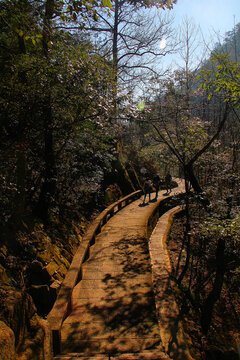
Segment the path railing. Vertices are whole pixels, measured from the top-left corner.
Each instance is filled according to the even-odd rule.
[[[48,315],[47,319],[51,328],[53,340],[53,350],[55,355],[61,352],[61,327],[63,322],[70,313],[71,311],[71,298],[72,292],[75,286],[81,279],[81,272],[82,264],[89,258],[89,249],[95,242],[96,235],[100,233],[102,228],[110,218],[125,206],[139,198],[142,194],[142,190],[138,190],[126,196],[107,207],[94,221],[93,223],[89,228],[79,246],[74,256],[65,278],[62,283],[56,300],[52,309]]]
[[[61,327],[63,322],[71,312],[71,300],[72,292],[75,286],[81,279],[82,275],[81,271],[83,263],[88,259],[90,247],[95,243],[95,238],[101,231],[102,227],[106,224],[109,219],[125,206],[139,198],[142,194],[142,190],[138,190],[112,204],[104,210],[101,213],[94,221],[89,228],[79,246],[64,280],[62,283],[61,287],[54,305],[47,318],[52,332],[53,348],[54,355],[61,353]],[[148,239],[159,218],[162,214],[171,208],[179,204],[184,194],[180,192],[181,193],[175,194],[173,193],[169,196],[160,200],[160,202],[156,202],[151,208],[151,210],[148,214],[146,220],[146,236]]]

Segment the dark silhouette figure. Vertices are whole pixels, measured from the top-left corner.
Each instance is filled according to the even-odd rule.
[[[145,201],[148,194],[149,196],[149,201],[151,201],[151,197],[152,185],[152,181],[150,179],[146,179],[146,180],[144,184],[144,197],[143,204],[145,204]]]
[[[158,197],[158,193],[161,179],[159,174],[156,174],[153,179],[153,183],[155,190],[156,194],[155,195],[155,199],[156,201]]]
[[[165,181],[167,193],[170,192],[171,194],[171,187],[172,177],[170,173],[168,172],[165,177]]]

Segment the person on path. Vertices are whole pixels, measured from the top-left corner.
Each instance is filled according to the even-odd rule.
[[[154,176],[153,180],[153,184],[156,192],[155,196],[155,200],[157,200],[158,196],[158,193],[160,185],[160,181],[161,179],[159,174],[158,173]]]
[[[145,201],[148,194],[149,196],[149,203],[151,200],[151,196],[152,186],[152,182],[151,180],[147,178],[144,184],[144,197],[143,204],[145,204]]]
[[[167,193],[170,192],[171,194],[171,187],[172,177],[170,173],[168,171],[165,177],[165,180]]]

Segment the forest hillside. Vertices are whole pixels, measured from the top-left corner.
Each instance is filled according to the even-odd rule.
[[[181,39],[176,40],[176,30],[165,13],[176,1],[116,1],[112,3],[108,0],[99,1],[3,0],[0,4],[0,213],[0,348],[2,359],[52,359],[49,350],[50,335],[46,317],[53,305],[59,288],[84,233],[95,216],[107,206],[123,196],[142,188],[146,177],[152,178],[158,173],[162,179],[161,186],[168,171],[185,181],[186,195],[183,205],[186,211],[174,223],[169,241],[170,252],[174,270],[172,276],[176,285],[179,305],[197,358],[211,360],[238,359],[240,306],[239,299],[240,169],[240,23],[227,33],[224,40],[218,41],[201,61],[190,66],[196,29],[187,19],[182,26]],[[159,66],[167,54],[175,55],[179,52],[185,65],[171,70]],[[158,48],[159,40],[166,38],[169,46]],[[156,7],[162,11],[154,13]]]

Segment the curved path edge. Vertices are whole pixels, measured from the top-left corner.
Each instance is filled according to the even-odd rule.
[[[61,343],[61,326],[65,318],[67,317],[71,310],[71,297],[73,289],[76,283],[81,280],[81,272],[82,264],[88,259],[90,246],[94,244],[96,236],[100,233],[102,228],[111,217],[116,214],[119,210],[140,197],[143,191],[139,190],[123,198],[111,205],[100,214],[89,228],[80,245],[74,257],[65,279],[62,284],[56,301],[53,308],[47,318],[52,331],[53,341],[53,347],[55,355],[60,353]],[[146,221],[147,237],[148,239],[159,218],[160,215],[162,220],[165,216],[161,214],[167,211],[166,205],[173,195],[180,195],[183,191],[183,184],[179,184],[177,189],[167,198],[162,198],[156,203],[152,203],[148,210],[146,207]],[[170,344],[166,340],[167,334],[163,329],[161,336],[167,352],[169,352],[170,348],[167,344]],[[190,357],[185,357],[184,360],[187,359],[193,359]],[[156,273],[154,276],[152,280],[156,279]],[[157,292],[156,294],[156,300],[157,298]]]
[[[50,326],[52,333],[53,350],[55,354],[60,352],[61,344],[61,337],[60,333],[62,324],[64,320],[70,312],[71,300],[72,292],[76,284],[81,278],[81,268],[83,263],[88,259],[90,247],[95,243],[96,236],[101,232],[101,228],[106,224],[108,220],[125,206],[139,198],[142,194],[142,190],[138,190],[126,196],[115,202],[102,211],[98,217],[93,221],[80,244],[74,256],[65,278],[62,283],[56,300],[52,309],[48,315],[47,320]]]
[[[177,206],[163,214],[159,219],[155,227],[149,240],[149,247],[152,270],[152,277],[154,289],[156,309],[160,332],[161,339],[166,352],[173,360],[194,360],[189,351],[186,334],[185,336],[183,326],[180,316],[179,310],[175,299],[174,286],[170,278],[172,268],[171,267],[169,252],[167,247],[167,243],[172,223],[176,214],[183,211],[183,207]]]

